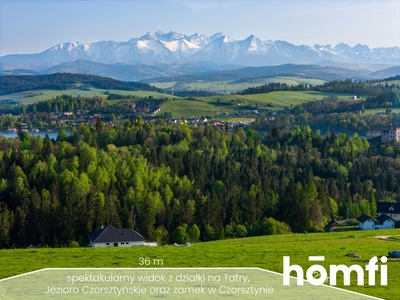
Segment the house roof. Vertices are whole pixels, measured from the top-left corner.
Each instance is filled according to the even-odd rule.
[[[385,214],[383,214],[379,215],[376,219],[379,223],[383,224],[386,220],[390,219],[394,221],[395,221],[394,219],[389,216]]]
[[[116,228],[110,225],[93,233],[87,235],[92,243],[96,243],[117,242],[132,242],[145,241],[145,238],[143,236],[129,228]]]
[[[400,203],[381,202],[380,202],[378,202],[377,205],[377,212],[380,213],[400,213]]]
[[[368,219],[372,219],[375,223],[376,220],[375,220],[371,217],[365,214],[362,214],[361,216],[357,218],[358,221],[362,223],[366,222]]]
[[[340,222],[335,219],[333,219],[327,223],[326,226],[330,226],[334,224],[336,224],[340,226],[341,225]]]

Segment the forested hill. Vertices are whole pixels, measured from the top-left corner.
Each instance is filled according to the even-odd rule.
[[[19,139],[0,139],[0,247],[23,247],[27,245],[62,246],[77,240],[81,245],[87,245],[87,235],[105,225],[134,228],[149,240],[165,243],[218,239],[289,232],[309,232],[322,230],[323,224],[332,218],[358,217],[363,213],[374,216],[376,212],[376,201],[400,201],[400,161],[400,144],[386,144],[372,151],[367,140],[356,135],[352,136],[331,134],[324,136],[307,128],[284,132],[274,129],[263,137],[251,128],[246,132],[238,127],[232,131],[211,126],[191,127],[185,124],[166,125],[161,119],[156,124],[146,123],[140,118],[133,122],[126,122],[122,127],[109,127],[99,120],[95,126],[73,128],[70,137],[62,130],[56,141],[21,133]]]
[[[352,79],[330,81],[320,85],[312,86],[301,83],[295,86],[284,83],[275,82],[253,87],[247,88],[240,92],[243,95],[250,94],[267,93],[275,91],[294,91],[309,90],[329,92],[340,93],[351,93],[357,95],[366,95],[371,96],[376,95],[386,90],[389,91],[400,91],[400,85],[393,82],[400,79],[400,75],[396,76],[379,80],[355,81]],[[388,81],[393,81],[389,86]]]
[[[102,89],[127,90],[136,91],[138,90],[149,91],[164,93],[165,91],[154,86],[144,83],[119,81],[111,78],[92,75],[69,73],[54,73],[56,74],[42,75],[8,75],[0,76],[0,95],[2,95],[19,92],[31,90],[48,89],[63,90],[77,88],[80,86],[97,88]]]

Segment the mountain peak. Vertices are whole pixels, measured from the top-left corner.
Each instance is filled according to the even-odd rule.
[[[165,38],[169,40],[177,40],[186,38],[188,36],[175,32],[176,31],[171,31],[163,36],[165,37]]]
[[[335,51],[346,51],[350,49],[351,47],[348,45],[344,43],[340,43],[338,44],[334,47]]]
[[[370,51],[370,49],[367,45],[363,45],[359,43],[357,45],[353,47],[353,50],[361,51],[362,50]]]
[[[64,42],[66,43],[62,43],[51,48],[61,49],[65,49],[71,47],[76,47],[81,43],[77,42]]]
[[[87,44],[76,42],[68,42],[57,45],[41,53],[24,56],[10,55],[0,57],[0,64],[5,65],[19,64],[17,68],[26,68],[23,63],[30,63],[30,65],[51,65],[83,59],[98,62],[110,62],[117,61],[127,63],[134,61],[167,61],[172,62],[197,60],[202,61],[226,63],[231,63],[250,66],[271,65],[290,63],[317,63],[323,60],[341,63],[374,63],[397,64],[400,59],[400,47],[370,49],[367,45],[358,44],[352,48],[343,42],[335,46],[317,44],[312,47],[301,45],[295,45],[283,40],[272,41],[270,40],[262,41],[254,35],[250,35],[243,40],[234,40],[222,32],[218,32],[211,36],[196,33],[189,36],[171,30],[167,34],[160,30],[153,33],[149,32],[140,37],[133,38],[126,42],[106,41]]]
[[[146,40],[153,39],[157,36],[155,34],[149,31],[150,32],[148,32],[144,35],[139,38],[141,40]],[[133,38],[132,40],[134,40]]]
[[[226,36],[225,35],[223,32],[219,32],[217,33],[216,33],[210,37],[210,39],[215,40],[215,39],[219,39]]]
[[[159,30],[154,33],[150,32],[148,32],[139,39],[142,40],[152,40],[171,41],[178,40],[186,38],[186,36],[182,34],[172,31],[165,33],[162,31]]]
[[[262,44],[262,41],[253,35],[251,35],[245,39],[244,42],[251,43]]]

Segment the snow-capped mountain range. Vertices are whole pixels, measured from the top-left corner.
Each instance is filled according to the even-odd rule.
[[[296,45],[283,41],[263,41],[252,35],[243,40],[235,40],[222,33],[217,33],[211,36],[196,33],[189,36],[174,32],[165,33],[157,31],[124,42],[108,41],[102,41],[88,44],[76,42],[69,42],[60,44],[38,54],[12,55],[7,55],[0,58],[1,69],[6,70],[12,68],[26,68],[39,70],[43,68],[52,66],[62,63],[80,60],[86,60],[104,63],[117,62],[150,61],[178,62],[195,61],[202,61],[249,66],[257,66],[274,65],[290,63],[299,64],[317,63],[327,61],[343,63],[375,63],[400,65],[400,47],[394,47],[386,48],[382,47],[372,49],[365,45],[358,44],[352,47],[342,43],[335,46],[327,45],[316,45],[312,46]]]

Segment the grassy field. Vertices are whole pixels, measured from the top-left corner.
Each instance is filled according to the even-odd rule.
[[[236,117],[226,117],[221,120],[229,122],[235,122],[235,123],[239,122],[248,123],[254,121],[254,118],[248,118],[240,117],[242,118]]]
[[[364,114],[369,115],[374,115],[379,112],[381,112],[385,113],[386,111],[386,109],[390,109],[393,113],[400,113],[400,108],[393,108],[390,107],[386,108],[379,108],[365,109]]]
[[[333,94],[328,93],[309,91],[280,91],[263,94],[243,95],[223,95],[208,97],[199,97],[195,100],[187,100],[187,98],[173,97],[168,94],[140,91],[131,91],[92,89],[88,91],[75,89],[59,91],[53,90],[45,90],[29,91],[0,96],[0,101],[5,100],[13,100],[21,103],[28,104],[50,99],[59,95],[67,95],[87,97],[99,96],[106,97],[106,92],[127,95],[134,95],[138,97],[168,98],[169,100],[164,103],[161,108],[160,116],[165,112],[172,112],[172,118],[186,118],[206,116],[219,116],[221,111],[230,114],[245,110],[252,110],[258,108],[265,109],[269,109],[274,111],[297,105],[309,101],[320,100],[325,97]],[[335,94],[341,99],[349,99],[353,96],[349,94]],[[111,104],[118,101],[110,101]],[[236,105],[231,103],[236,102]]]
[[[0,278],[7,277],[43,268],[97,268],[101,267],[110,268],[132,268],[141,267],[138,260],[142,257],[148,257],[153,261],[157,259],[157,267],[171,268],[176,267],[257,267],[282,273],[283,256],[291,256],[291,265],[298,264],[305,270],[316,262],[308,262],[308,256],[325,256],[325,262],[317,262],[329,270],[329,265],[337,265],[341,264],[350,265],[358,264],[364,267],[373,256],[386,256],[388,251],[400,249],[400,242],[398,238],[400,234],[400,229],[373,231],[348,231],[332,233],[300,234],[273,236],[267,236],[219,241],[195,244],[190,247],[176,247],[170,246],[150,247],[112,248],[57,248],[0,250]],[[386,299],[398,299],[400,282],[400,270],[399,265],[400,259],[389,258],[387,263],[388,269],[388,287],[379,287],[379,270],[377,274],[377,286],[357,286],[354,273],[351,277],[351,286],[344,288]],[[346,257],[350,253],[358,253],[362,258]],[[393,236],[395,239],[378,239],[376,236]],[[338,287],[344,281],[338,272]],[[365,282],[368,282],[367,272],[365,272]]]
[[[278,83],[276,82],[284,83],[295,86],[301,83],[305,83],[315,85],[323,84],[325,81],[318,79],[314,79],[298,77],[293,77],[277,76],[279,77],[263,78],[258,78],[254,80],[250,80],[242,82],[222,81],[206,81],[200,80],[192,83],[174,82],[174,88],[176,91],[181,90],[194,90],[194,89],[207,91],[212,92],[225,93],[225,85],[228,94],[234,92],[241,91],[249,87],[259,86],[270,83]],[[166,89],[170,89],[173,82],[154,82],[150,84],[160,88]]]
[[[41,90],[29,91],[11,94],[0,96],[0,101],[7,100],[12,100],[21,102],[21,104],[29,104],[41,101],[48,100],[59,95],[66,95],[88,97],[99,96],[103,97],[107,97],[106,91],[107,92],[124,95],[133,95],[139,97],[147,97],[152,96],[155,98],[163,98],[167,97],[170,98],[171,96],[167,94],[162,94],[154,92],[138,91],[111,90],[98,89],[91,88],[89,91],[76,89],[66,90],[58,91],[60,90]]]
[[[274,111],[297,105],[306,102],[320,100],[325,97],[332,95],[332,93],[328,93],[309,91],[280,91],[263,94],[243,95],[227,95],[207,97],[199,97],[195,100],[187,100],[187,98],[178,98],[166,102],[162,105],[160,115],[164,112],[172,112],[172,118],[185,118],[205,116],[217,116],[221,111],[231,114],[239,111],[256,109],[256,105],[261,109],[269,109]],[[345,94],[335,94],[341,99],[350,99],[353,95]],[[232,105],[232,100],[238,103],[240,100],[240,106],[236,105]],[[219,104],[217,103],[219,98]]]

